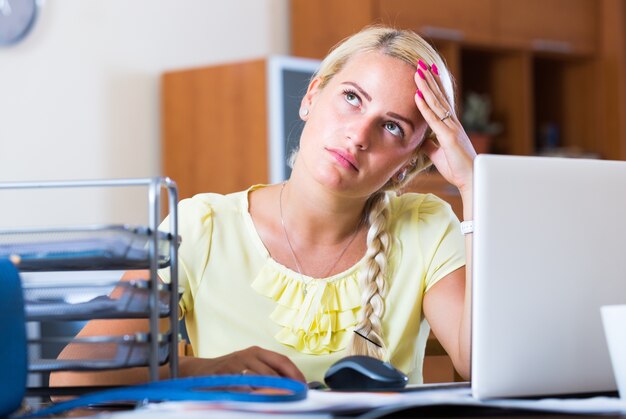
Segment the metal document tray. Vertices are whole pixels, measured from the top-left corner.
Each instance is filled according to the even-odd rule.
[[[38,349],[47,344],[68,343],[63,359],[42,359],[34,357],[28,361],[28,372],[76,371],[89,371],[114,369],[143,366],[147,366],[149,362],[150,350],[149,339],[147,334],[140,333],[135,335],[86,337],[80,338],[49,338],[29,341],[29,353],[39,353]],[[158,359],[160,365],[167,363],[169,352],[168,348],[171,334],[159,334]],[[100,357],[96,359],[92,356],[85,358],[81,355],[89,347],[93,348],[97,346]],[[92,349],[85,353],[94,353]]]
[[[148,269],[150,259],[149,242],[153,235],[149,228],[124,225],[96,226],[44,229],[0,230],[0,257],[9,257],[17,263],[20,270],[24,272],[78,270],[99,270]],[[171,234],[159,231],[156,253],[159,268],[167,267],[170,261],[169,246]]]
[[[92,282],[86,284],[68,283],[47,284],[43,285],[36,283],[23,283],[23,289],[27,321],[49,321],[130,318],[147,318],[150,312],[149,299],[151,291],[149,280],[132,280],[130,281],[101,281],[96,283]],[[158,307],[159,317],[169,316],[169,284],[160,283],[158,297],[159,295]]]

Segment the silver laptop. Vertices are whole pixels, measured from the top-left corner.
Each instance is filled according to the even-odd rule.
[[[616,389],[599,309],[604,304],[626,304],[626,162],[538,157],[479,155],[475,162],[473,259],[472,372],[472,394],[478,398],[536,396],[604,392]]]

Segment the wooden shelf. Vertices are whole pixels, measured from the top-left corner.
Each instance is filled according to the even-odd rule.
[[[531,58],[527,51],[489,50],[483,50],[466,47],[462,49],[460,73],[457,77],[461,80],[460,98],[466,97],[467,93],[472,92],[486,95],[491,99],[492,107],[492,119],[500,123],[503,127],[503,132],[494,138],[494,143],[491,152],[502,154],[511,154],[526,155],[533,154],[532,137],[533,128],[532,117],[532,92],[528,87],[531,83]]]
[[[613,157],[606,154],[596,135],[595,129],[597,125],[594,115],[598,100],[594,92],[595,86],[590,81],[595,79],[594,74],[594,65],[590,60],[573,58],[569,59],[535,56],[533,63],[533,94],[535,98],[534,114],[535,128],[535,152],[539,153],[555,145],[561,148],[569,149],[573,151],[577,150],[606,158]]]

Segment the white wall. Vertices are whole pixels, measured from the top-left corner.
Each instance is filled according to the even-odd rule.
[[[288,0],[47,0],[42,6],[40,15],[32,33],[18,45],[0,49],[0,181],[145,177],[160,175],[159,75],[168,70],[288,53]],[[62,197],[32,192],[20,196],[17,204],[4,197],[14,197],[0,191],[0,227],[27,224],[33,216],[43,217],[45,223],[64,223],[67,216],[72,222],[104,217],[109,221],[126,220],[130,222],[144,215],[143,194],[136,200],[127,194],[115,204],[108,193],[88,193],[70,206],[53,205],[79,196]]]

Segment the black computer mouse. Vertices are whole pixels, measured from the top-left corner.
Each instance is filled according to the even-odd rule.
[[[343,358],[333,364],[327,371],[324,378],[326,385],[332,389],[343,390],[369,390],[392,389],[400,389],[405,387],[408,381],[408,377],[389,363],[367,356],[355,355]]]

